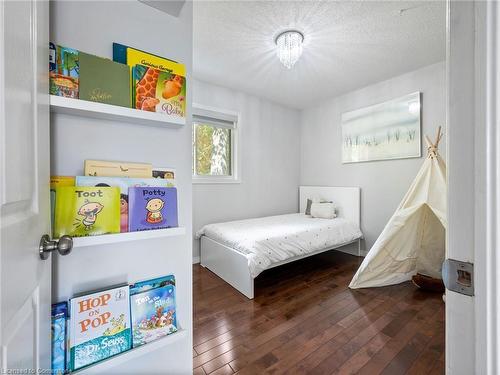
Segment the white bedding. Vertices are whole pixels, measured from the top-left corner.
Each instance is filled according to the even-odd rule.
[[[362,237],[362,233],[358,225],[342,218],[328,219],[312,218],[303,214],[289,214],[283,215],[212,224],[206,225],[196,233],[196,239],[204,235],[241,253],[247,257],[251,275],[255,277],[271,265],[293,257],[303,255],[324,249],[334,248]]]

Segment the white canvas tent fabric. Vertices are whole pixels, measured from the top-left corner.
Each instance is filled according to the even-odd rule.
[[[350,284],[350,288],[376,287],[396,284],[409,280],[416,272],[436,278],[441,278],[441,268],[445,253],[445,231],[447,227],[446,212],[446,166],[437,151],[440,135],[435,144],[429,147],[428,156],[404,198],[379,237],[365,258]]]

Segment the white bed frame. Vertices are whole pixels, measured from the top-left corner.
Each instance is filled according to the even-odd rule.
[[[250,299],[254,299],[254,279],[251,277],[247,258],[242,254],[236,250],[211,239],[205,236],[201,236],[201,265],[209,269]],[[299,202],[300,212],[305,212],[307,203],[307,199],[314,198],[324,199],[333,202],[337,209],[337,216],[345,218],[360,225],[360,187],[327,187],[301,186],[299,189]],[[352,243],[358,243],[358,256],[361,256],[361,238],[350,242],[342,244],[333,248],[327,248],[303,255],[290,258],[286,260],[270,265],[268,269],[321,253],[327,251],[339,248]]]

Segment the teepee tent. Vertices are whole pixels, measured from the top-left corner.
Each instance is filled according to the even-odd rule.
[[[428,145],[428,154],[424,163],[396,211],[367,255],[348,287],[355,288],[376,287],[397,284],[411,279],[414,274],[419,273],[436,278],[441,278],[441,268],[445,253],[445,231],[447,227],[446,210],[446,166],[438,152],[438,146],[442,136],[440,127],[434,144],[426,135],[425,139]]]

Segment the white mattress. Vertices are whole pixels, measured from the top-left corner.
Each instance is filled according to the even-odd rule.
[[[206,225],[196,233],[197,239],[204,235],[241,253],[247,257],[251,275],[255,277],[271,265],[295,257],[325,249],[334,248],[362,237],[362,233],[358,225],[342,218],[328,219],[313,218],[299,213],[236,221]]]

